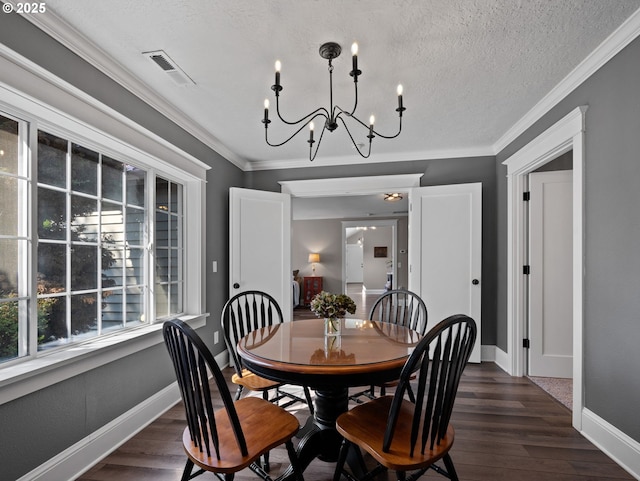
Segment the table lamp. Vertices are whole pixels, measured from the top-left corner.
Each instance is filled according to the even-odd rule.
[[[309,253],[308,260],[308,262],[312,263],[312,268],[313,276],[315,276],[315,264],[320,262],[320,258],[319,253]]]

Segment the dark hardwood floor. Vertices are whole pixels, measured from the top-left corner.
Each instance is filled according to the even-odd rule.
[[[452,421],[457,432],[451,454],[461,481],[571,481],[575,480],[594,481],[633,480],[631,476],[571,427],[571,414],[568,409],[526,378],[511,378],[493,363],[467,365],[459,390]],[[181,434],[185,426],[183,407],[179,403],[78,479],[83,481],[136,480],[172,481],[180,479],[185,459],[181,443]],[[328,481],[332,479],[334,464],[315,460],[305,471],[305,480]],[[277,448],[271,453],[272,471],[274,477],[287,466],[287,458],[284,448]],[[303,404],[290,407],[303,424],[308,416],[308,411]],[[250,470],[244,470],[235,477],[241,481],[258,479]],[[421,479],[445,479],[432,471]],[[207,473],[197,479],[216,479],[212,474]],[[231,368],[223,370],[230,380]]]

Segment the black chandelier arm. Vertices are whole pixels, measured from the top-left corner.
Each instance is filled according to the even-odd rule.
[[[265,140],[268,145],[272,147],[279,147],[285,144],[298,134],[301,130],[305,128],[307,124],[304,124],[297,129],[292,135],[282,142],[280,143],[270,143],[268,139],[268,128],[266,124],[265,125]]]
[[[399,130],[393,135],[385,135],[380,133],[374,129],[372,131],[375,135],[385,139],[393,139],[399,136],[401,132],[402,126],[402,115],[399,115]],[[367,129],[371,127],[354,115],[344,111],[341,108],[341,113],[344,113]],[[405,110],[407,109],[402,109]],[[344,124],[344,119],[343,122]]]
[[[313,143],[315,142],[308,141],[310,145],[309,158],[310,161],[313,161],[315,158],[319,149],[320,145],[326,129],[326,125],[323,125],[323,129],[322,130],[316,146],[315,151],[313,151]]]
[[[369,138],[369,142],[368,153],[365,155],[360,149],[354,139],[346,123],[342,117],[338,117],[342,123],[354,147],[361,157],[366,158],[364,159],[369,158],[369,157],[371,153],[371,147],[372,141],[374,136],[370,134],[368,137]]]
[[[322,115],[325,119],[329,119],[329,113],[326,108],[320,107],[314,111],[308,114],[296,121],[291,122],[284,119],[281,114],[279,108],[279,96],[276,96],[276,110],[278,118],[284,123],[288,125],[296,125],[300,123],[307,123],[318,115]]]

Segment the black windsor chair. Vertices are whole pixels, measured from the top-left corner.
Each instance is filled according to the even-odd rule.
[[[257,329],[270,327],[284,322],[282,311],[276,300],[270,295],[261,291],[251,290],[237,294],[227,301],[222,312],[221,324],[226,345],[231,357],[236,372],[232,378],[232,382],[238,385],[236,399],[240,398],[244,389],[262,392],[263,398],[279,404],[283,407],[287,407],[297,402],[302,402],[307,404],[312,415],[314,410],[309,390],[305,385],[303,388],[305,399],[280,389],[282,383],[269,380],[254,374],[243,367],[241,359],[237,352],[237,345],[240,339]],[[275,396],[269,399],[269,392],[272,388],[276,390]],[[287,400],[283,403],[278,403],[282,400]]]
[[[452,480],[459,480],[449,453],[454,441],[454,427],[449,423],[460,379],[475,343],[477,330],[475,321],[466,315],[453,315],[433,327],[418,344],[404,366],[394,396],[383,396],[357,406],[339,416],[336,423],[337,430],[344,438],[333,479],[338,481],[343,473],[345,460],[350,447],[359,447],[369,453],[377,463],[376,467],[360,479],[368,479],[389,469],[396,471],[398,480],[416,480],[430,468]],[[415,404],[403,398],[414,372],[418,372],[418,379]],[[442,458],[445,468],[434,464]],[[353,479],[352,475],[346,472],[348,479]]]
[[[369,319],[375,321],[380,321],[386,323],[402,325],[415,331],[422,335],[426,332],[428,315],[426,306],[423,300],[416,294],[408,290],[402,289],[388,291],[376,300],[369,314]],[[350,395],[350,399],[358,403],[362,403],[363,396],[369,399],[376,399],[375,386],[373,385],[365,390]],[[390,381],[379,386],[381,396],[386,395],[386,389],[397,386],[398,381]],[[414,401],[414,395],[410,385],[407,392],[410,399]]]
[[[296,478],[303,481],[292,439],[299,429],[299,421],[284,409],[260,398],[250,397],[233,401],[224,377],[212,354],[194,330],[178,319],[166,321],[163,326],[164,340],[173,363],[186,413],[187,423],[182,439],[187,458],[181,481],[191,479],[207,471],[212,472],[219,478],[228,481],[233,480],[235,473],[247,467],[267,481],[272,480],[257,462],[260,457],[276,446],[285,444]],[[207,372],[211,373],[224,407],[214,411],[213,402],[215,393],[211,391]],[[195,464],[200,469],[192,473]]]

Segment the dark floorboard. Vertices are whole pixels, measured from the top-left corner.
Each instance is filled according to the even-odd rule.
[[[470,364],[466,369],[460,386],[452,421],[457,432],[451,454],[461,481],[597,481],[634,480],[631,476],[571,427],[571,414],[568,409],[526,378],[510,377],[492,363]],[[182,407],[179,403],[78,479],[82,481],[141,480],[179,480],[185,460],[181,443],[181,434],[185,425]],[[305,480],[328,481],[332,479],[334,464],[315,460],[305,471]],[[288,461],[284,448],[277,448],[271,453],[272,475],[276,475],[287,467]],[[303,424],[309,412],[304,405],[290,407]],[[250,470],[244,470],[235,477],[240,481],[258,479]],[[446,479],[430,471],[421,479]],[[205,474],[197,479],[216,479],[212,474]],[[232,371],[228,368],[223,371],[229,379]]]

